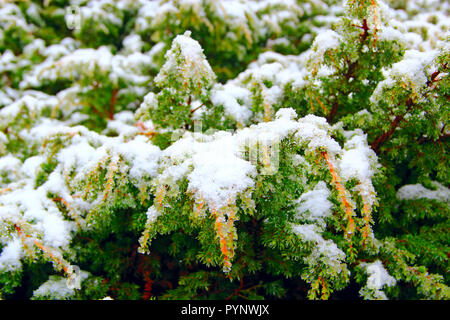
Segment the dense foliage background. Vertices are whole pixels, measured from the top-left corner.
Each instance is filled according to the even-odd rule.
[[[436,0],[222,0],[80,0],[0,1],[0,299],[274,299],[449,299],[449,200],[448,147],[450,33],[449,2]]]

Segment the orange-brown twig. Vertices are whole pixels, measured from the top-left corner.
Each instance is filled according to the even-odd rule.
[[[67,201],[61,197],[57,198],[53,198],[52,200],[54,201],[58,201],[62,203],[70,213],[70,215],[75,221],[78,227],[80,227],[81,226],[79,222],[77,214],[74,211]]]
[[[328,114],[328,110],[327,109],[322,103],[315,95],[314,97],[319,104],[323,111],[327,114]]]
[[[166,188],[166,186],[162,186],[162,188],[159,188],[158,192],[157,190],[157,194],[156,196],[159,207],[163,206],[162,205],[162,202],[165,194]]]
[[[32,239],[33,244],[37,246],[40,250],[52,260],[63,269],[66,274],[70,275],[67,264],[68,263],[58,257],[53,253],[52,254],[51,249],[50,249],[44,246],[41,242],[36,239]],[[19,235],[21,239],[23,244],[26,246],[24,239],[27,238],[32,238],[31,236],[23,232],[22,228],[16,224],[14,224],[15,229]]]
[[[341,180],[329,158],[329,154],[325,151],[321,153],[327,163],[330,172],[332,177],[332,182],[337,190],[339,194],[340,199],[345,211],[345,217],[348,221],[347,230],[345,230],[347,235],[352,235],[355,229],[355,226],[353,218],[353,207],[350,200],[348,198],[348,192],[342,184]]]
[[[224,258],[224,270],[230,270],[232,265],[230,261],[234,255],[234,249],[232,243],[233,239],[231,230],[234,228],[234,222],[235,218],[233,210],[230,210],[227,221],[222,222],[224,218],[223,214],[220,214],[216,209],[212,208],[211,213],[215,218],[215,228],[217,235],[219,239],[220,248]]]

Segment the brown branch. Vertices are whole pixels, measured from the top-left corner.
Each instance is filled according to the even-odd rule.
[[[432,74],[430,79],[429,79],[426,84],[429,88],[430,86],[430,85],[437,81],[436,79],[440,73],[440,70],[438,70],[436,71]]]
[[[379,136],[372,142],[371,147],[375,152],[378,152],[381,145],[391,138],[395,130],[404,119],[404,115],[397,115],[393,121],[392,121],[390,129]],[[448,139],[449,135],[444,133],[445,124],[441,131],[442,135],[436,140],[431,140],[433,139],[421,137],[418,141],[420,143],[431,141],[440,143]],[[424,89],[431,88],[432,85],[440,80],[438,77],[441,71],[437,70],[431,75],[424,88]],[[411,96],[406,102],[407,109],[406,113],[410,111],[414,106]],[[430,93],[426,92],[421,94],[425,97]],[[447,62],[443,66],[445,69],[447,66]]]
[[[229,299],[235,295],[239,294],[239,292],[243,290],[243,278],[241,278],[240,281],[240,286],[233,291],[225,300],[231,300]]]
[[[115,88],[112,91],[112,92],[109,109],[108,116],[109,119],[112,120],[114,119],[114,107],[116,102],[118,90],[119,89]]]
[[[368,30],[369,32],[369,28],[367,22],[367,21],[364,17],[363,21],[363,25],[360,28],[364,31],[362,32],[364,33],[360,34],[361,40],[361,42],[364,42],[367,38],[369,35]]]
[[[348,226],[343,230],[347,233],[345,236],[350,238],[353,233],[355,228],[355,224],[353,218],[353,213],[354,209],[350,201],[347,197],[347,195],[350,196],[344,186],[341,182],[341,179],[337,173],[333,165],[327,152],[324,151],[320,153],[325,160],[328,166],[330,173],[332,177],[332,183],[338,192],[340,199],[341,204],[342,204],[345,211],[345,215],[344,219],[348,221]]]
[[[343,75],[347,82],[348,84],[350,79],[354,77],[354,73],[358,65],[358,60],[352,62],[347,58],[345,58],[346,63],[348,67],[348,68],[344,75]],[[327,117],[327,120],[330,124],[336,115],[339,108],[338,100],[337,95],[336,97],[331,110]],[[338,92],[345,95],[345,94],[342,90],[338,90]]]
[[[82,101],[81,105],[85,104],[96,114],[103,118],[105,117],[105,114],[99,111],[93,104],[88,102],[84,102],[84,104]]]
[[[446,133],[441,135],[436,139],[429,138],[423,137],[417,140],[418,144],[420,144],[428,142],[436,142],[441,143],[439,142],[444,142],[450,138],[450,133]]]
[[[337,113],[338,109],[339,106],[337,96],[334,102],[331,110],[327,118],[328,123],[331,123],[333,119]]]
[[[379,136],[372,142],[371,147],[376,153],[379,151],[380,146],[384,143],[391,137],[401,121],[404,119],[403,115],[398,115],[391,124],[390,129]]]
[[[191,114],[193,113],[204,106],[204,104],[201,104],[200,106],[194,109],[190,110]]]
[[[377,153],[382,144],[383,144],[388,140],[389,140],[394,133],[396,129],[399,125],[404,119],[404,115],[400,114],[395,117],[395,118],[391,123],[390,127],[388,131],[386,131],[376,138],[371,144],[371,148]],[[406,113],[410,111],[414,105],[414,104],[411,98],[409,98],[406,102],[406,104],[407,108]]]

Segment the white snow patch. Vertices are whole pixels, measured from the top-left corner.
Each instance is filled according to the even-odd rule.
[[[447,202],[450,200],[450,189],[437,182],[432,183],[437,187],[436,190],[431,190],[426,188],[421,184],[415,184],[405,185],[400,188],[397,193],[397,198],[401,200],[425,199],[429,199]]]

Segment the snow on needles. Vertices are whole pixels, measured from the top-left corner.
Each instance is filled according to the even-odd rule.
[[[397,193],[397,198],[401,200],[427,199],[436,200],[446,202],[450,202],[450,190],[446,187],[439,183],[434,181],[433,183],[436,188],[435,190],[431,190],[427,188],[420,184],[415,184],[405,185],[400,188]]]
[[[42,63],[35,66],[30,72],[26,74],[20,84],[20,88],[26,88],[30,86],[38,86],[45,80],[55,80],[59,78],[75,79],[81,75],[87,75],[92,73],[97,68],[103,72],[108,72],[111,81],[116,82],[122,79],[132,84],[137,85],[144,83],[150,79],[145,73],[145,67],[154,67],[152,57],[148,54],[137,52],[126,55],[119,54],[113,55],[108,47],[102,46],[96,49],[88,48],[78,49],[66,55],[55,61],[50,57]]]
[[[2,250],[0,257],[0,270],[5,271],[14,270],[20,268],[21,264],[20,260],[22,256],[22,243],[20,237],[14,237],[12,241],[8,242],[6,246]]]
[[[234,202],[237,195],[253,185],[253,181],[250,177],[256,173],[255,169],[251,163],[238,157],[239,147],[235,142],[235,138],[231,133],[225,132],[221,132],[209,137],[202,136],[203,141],[196,141],[192,135],[184,138],[176,142],[170,147],[163,151],[163,164],[169,164],[170,167],[165,168],[158,179],[163,182],[172,184],[181,178],[186,174],[190,166],[192,171],[187,175],[189,182],[188,191],[195,193],[197,197],[206,200],[210,207],[216,209],[227,205],[229,201]],[[181,164],[179,159],[182,154],[186,156]],[[175,164],[175,168],[170,166]],[[182,170],[173,170],[178,168]]]
[[[395,285],[396,281],[386,270],[380,260],[377,260],[371,263],[360,263],[359,266],[363,268],[368,275],[367,282],[365,287],[361,289],[362,293],[367,290],[372,291],[375,298],[384,300],[388,299],[386,295],[382,290],[385,286],[390,287]]]
[[[320,221],[331,214],[331,209],[333,205],[329,200],[330,194],[331,194],[324,181],[319,181],[314,188],[314,189],[303,193],[297,201],[298,205],[296,209],[297,212],[300,217],[314,221]]]
[[[69,299],[76,294],[76,289],[68,285],[68,279],[63,277],[51,275],[48,280],[39,286],[39,288],[33,291],[33,297],[38,297],[46,299],[50,297],[60,300]],[[84,281],[84,280],[90,276],[90,273],[84,271],[80,271],[79,278],[80,282]]]
[[[289,134],[294,134],[299,143],[305,143],[308,150],[314,151],[318,148],[324,148],[332,155],[336,155],[342,151],[339,144],[330,137],[328,132],[330,128],[325,119],[311,115],[295,121],[296,114],[293,109],[282,109],[277,112],[275,121],[262,123],[239,130],[234,134],[227,132],[218,132],[210,136],[199,133],[187,133],[184,137],[173,144],[162,152],[162,158],[161,172],[157,179],[157,184],[166,184],[173,186],[181,179],[186,176],[189,182],[188,190],[196,194],[196,196],[205,200],[214,208],[219,208],[235,201],[237,195],[251,188],[254,184],[253,178],[256,173],[255,165],[249,160],[244,159],[245,148],[251,148],[258,145],[272,146],[278,143]]]
[[[173,40],[171,49],[167,50],[165,57],[166,61],[159,73],[154,80],[155,83],[161,86],[167,81],[167,77],[172,74],[180,74],[183,83],[190,81],[196,84],[205,81],[208,83],[212,83],[215,79],[215,75],[204,54],[203,50],[198,42],[190,37],[191,33],[190,31],[186,31],[183,35],[179,35]],[[179,64],[178,60],[181,60],[181,65]],[[176,71],[173,70],[179,68],[181,69]]]
[[[236,195],[253,186],[254,182],[250,177],[255,174],[255,169],[251,163],[242,159],[237,156],[238,151],[238,147],[230,133],[216,135],[216,140],[209,143],[202,144],[200,149],[192,158],[194,170],[188,175],[189,183],[188,190],[199,194],[201,198],[205,199],[213,208],[219,208],[235,201]]]
[[[336,32],[331,30],[327,30],[318,34],[313,43],[310,52],[309,60],[311,69],[316,69],[318,65],[322,64],[324,54],[331,49],[337,49],[341,43],[342,37]]]
[[[433,60],[435,59],[439,52],[438,50],[432,50],[425,52],[420,52],[416,50],[406,50],[403,59],[397,63],[393,64],[391,68],[385,71],[385,80],[379,82],[372,95],[370,98],[371,103],[376,104],[379,100],[383,98],[383,91],[390,89],[397,83],[407,84],[414,92],[418,92],[427,84],[427,76],[434,72]]]
[[[371,206],[376,203],[376,193],[372,183],[372,178],[375,174],[379,166],[376,153],[370,148],[367,142],[367,136],[362,130],[358,129],[357,130],[345,133],[348,139],[344,145],[344,149],[339,164],[340,171],[342,178],[346,181],[354,178],[358,180],[359,184],[355,187],[368,205]]]
[[[312,250],[310,254],[303,259],[308,265],[316,265],[317,261],[321,261],[331,268],[344,271],[345,269],[342,263],[345,259],[345,253],[331,240],[325,240],[320,233],[321,230],[318,226],[311,224],[300,225],[292,224],[292,231],[300,237],[304,241],[313,243]]]
[[[148,143],[147,138],[139,135],[130,140],[125,140],[124,136],[114,137],[108,137],[100,135],[81,126],[71,127],[64,126],[61,122],[46,120],[31,129],[27,137],[31,141],[45,141],[51,143],[53,137],[59,137],[66,136],[71,142],[53,155],[58,163],[42,185],[36,187],[36,180],[42,164],[48,161],[45,147],[42,155],[31,157],[22,162],[13,156],[9,155],[0,158],[0,174],[4,168],[8,172],[9,182],[3,183],[0,178],[0,186],[6,186],[6,192],[0,193],[0,228],[6,228],[11,225],[18,225],[25,234],[25,239],[35,239],[45,247],[54,250],[52,255],[60,255],[62,251],[67,250],[74,230],[83,226],[83,214],[89,211],[96,200],[91,204],[77,196],[71,184],[75,184],[89,172],[97,167],[100,161],[109,155],[114,159],[121,157],[124,161],[124,165],[119,169],[128,171],[129,180],[139,188],[144,178],[156,176],[160,149],[156,146]],[[0,242],[5,245],[0,256],[0,268],[9,270],[21,267],[22,252],[17,245],[17,241],[21,242],[24,239],[6,239],[1,238]],[[68,210],[68,214],[76,221],[68,221],[57,205],[61,202]]]
[[[223,105],[225,113],[229,115],[237,121],[244,123],[251,117],[252,113],[246,105],[250,104],[249,97],[251,96],[251,92],[248,89],[240,87],[230,82],[224,85],[220,84],[214,85],[211,95],[211,100],[214,105]],[[245,102],[241,105],[238,101],[240,100]]]

